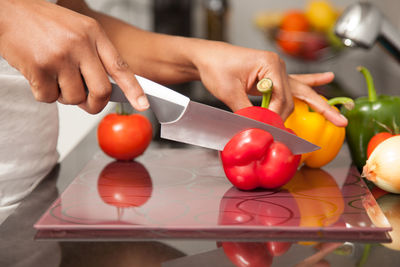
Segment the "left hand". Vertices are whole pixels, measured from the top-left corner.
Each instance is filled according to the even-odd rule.
[[[222,101],[230,108],[235,111],[252,105],[247,95],[260,95],[256,88],[257,82],[263,78],[270,78],[273,82],[274,86],[269,109],[277,113],[285,120],[293,110],[294,106],[292,97],[296,97],[304,101],[317,111],[324,115],[330,121],[338,126],[345,126],[348,122],[339,112],[327,104],[311,87],[326,84],[332,81],[334,77],[333,73],[326,73],[299,75],[288,75],[284,61],[275,53],[266,51],[240,47],[220,42],[200,41],[194,54],[193,62],[196,66],[199,72],[201,80],[208,90],[216,97]]]

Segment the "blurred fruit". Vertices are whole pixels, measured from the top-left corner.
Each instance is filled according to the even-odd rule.
[[[323,49],[328,47],[329,45],[324,35],[317,34],[313,33],[315,34],[309,34],[305,35],[305,39],[303,41],[302,54],[302,58],[306,60],[317,60],[322,57]]]
[[[303,12],[296,10],[287,11],[283,16],[281,23],[279,27],[279,31],[277,35],[277,42],[282,50],[290,55],[296,56],[296,55],[300,54],[302,47],[302,36],[304,32],[308,32],[310,28],[309,23],[306,17]]]
[[[255,16],[254,23],[259,29],[266,30],[270,28],[277,27],[275,26],[279,25],[282,20],[283,14],[280,12],[262,12]]]
[[[336,35],[334,31],[334,26],[336,25],[332,25],[330,29],[328,31],[326,35],[327,37],[327,39],[332,48],[339,50],[345,48],[345,47],[341,39]]]
[[[310,26],[309,22],[307,18],[303,12],[298,10],[292,10],[288,11],[284,14],[280,25],[280,29],[287,31],[308,31]]]
[[[294,58],[306,61],[317,61],[329,59],[337,55],[345,47],[340,39],[335,35],[334,30],[335,23],[340,11],[327,0],[310,0],[304,9],[294,9],[278,12],[277,11],[271,12],[264,11],[257,14],[254,20],[255,25],[266,34],[268,39],[273,40],[283,53],[288,55]]]
[[[311,25],[315,30],[319,31],[328,32],[334,24],[337,18],[338,14],[334,7],[333,7],[329,1],[319,0],[313,0],[315,1],[310,1],[306,7],[306,11],[305,13],[308,20]]]

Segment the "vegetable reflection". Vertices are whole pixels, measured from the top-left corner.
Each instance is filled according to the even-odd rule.
[[[124,208],[143,206],[151,197],[153,188],[152,185],[152,181],[150,175],[145,167],[140,163],[136,161],[129,162],[115,161],[110,163],[103,169],[98,178],[97,188],[100,196],[104,203],[118,208],[118,217],[122,216],[122,212]]]

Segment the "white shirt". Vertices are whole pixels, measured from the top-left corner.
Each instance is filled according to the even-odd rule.
[[[19,201],[31,191],[36,185],[51,169],[56,164],[58,157],[56,149],[58,133],[58,113],[56,103],[50,104],[37,102],[33,96],[27,81],[23,76],[9,66],[5,60],[0,57],[0,206],[10,205]]]
[[[4,59],[0,57],[0,224],[6,216],[25,196],[29,194],[42,179],[47,175],[57,162],[58,158],[58,154],[56,149],[58,133],[58,112],[56,103],[49,104],[37,102],[32,95],[28,81],[15,69],[10,66]]]

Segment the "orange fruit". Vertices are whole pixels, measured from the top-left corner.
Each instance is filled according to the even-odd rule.
[[[291,11],[286,12],[283,17],[281,22],[280,27],[281,30],[290,31],[308,31],[310,26],[308,20],[306,16],[302,11],[296,10],[289,10]]]
[[[301,51],[302,47],[302,40],[304,33],[309,31],[310,27],[308,20],[304,13],[301,11],[296,10],[292,10],[285,13],[280,24],[276,39],[279,46],[283,51],[289,54],[294,56],[298,55]]]

